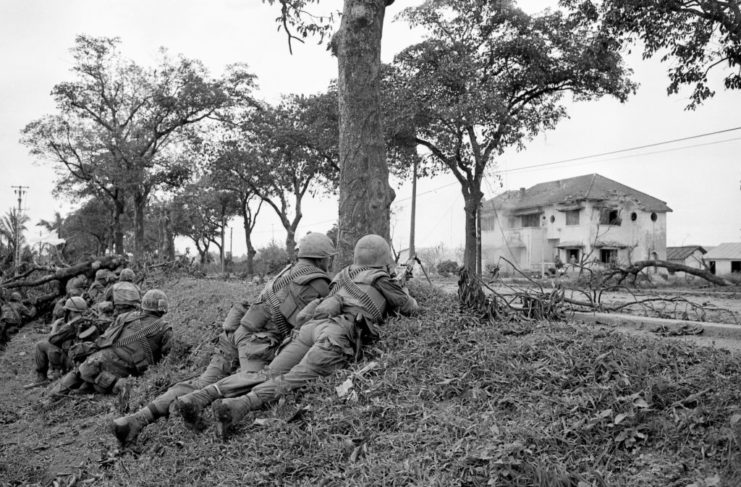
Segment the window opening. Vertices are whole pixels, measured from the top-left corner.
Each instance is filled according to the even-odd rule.
[[[609,264],[617,264],[617,249],[600,249],[600,259],[602,263]]]
[[[620,214],[619,210],[615,209],[604,208],[600,210],[600,224],[607,225],[620,226],[621,224]]]
[[[580,210],[571,210],[573,211],[569,211],[565,212],[566,218],[566,225],[579,225],[580,221]]]
[[[522,227],[540,227],[540,214],[534,214],[524,215],[521,217],[522,223]]]

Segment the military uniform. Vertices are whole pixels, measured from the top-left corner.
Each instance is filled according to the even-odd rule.
[[[287,267],[267,284],[258,298],[251,306],[246,302],[235,304],[224,321],[223,332],[219,338],[218,353],[214,355],[205,371],[199,377],[176,384],[135,414],[115,420],[111,425],[112,431],[123,444],[135,439],[141,429],[158,418],[169,414],[170,406],[181,396],[198,391],[232,374],[238,369],[246,371],[256,371],[261,369],[274,358],[276,352],[283,340],[289,335],[292,328],[298,326],[298,315],[305,305],[313,300],[327,295],[329,291],[329,278],[324,270],[316,264],[327,266],[335,248],[325,234],[309,234],[299,242],[298,262]]]
[[[87,292],[88,302],[92,305],[104,300],[104,297],[108,288],[108,286],[96,279],[91,285]]]
[[[170,350],[172,339],[172,327],[162,318],[143,311],[134,311],[119,316],[111,327],[97,342],[100,349],[87,358],[79,367],[79,376],[83,380],[94,385],[99,392],[109,392],[118,378],[143,374],[149,366],[161,360]]]
[[[0,343],[6,341],[11,333],[15,333],[23,324],[25,320],[31,319],[35,314],[35,307],[27,308],[17,297],[17,300],[8,301],[0,306]]]
[[[364,340],[372,339],[378,336],[378,327],[390,311],[411,314],[418,310],[417,302],[398,281],[391,278],[384,265],[365,265],[361,262],[343,269],[332,281],[330,295],[320,303],[314,303],[306,309],[311,319],[300,328],[295,337],[278,355],[264,371],[230,377],[215,384],[215,390],[210,391],[213,399],[219,399],[214,405],[214,416],[219,422],[222,433],[249,411],[259,408],[274,401],[287,392],[300,387],[317,378],[328,375],[348,362],[358,351]]]
[[[69,349],[75,342],[81,330],[79,329],[81,324],[89,324],[88,320],[79,315],[66,322],[62,317],[53,323],[52,330],[48,339],[37,342],[34,355],[36,367],[37,378],[41,380],[45,379],[50,368],[54,372],[66,372],[74,367],[74,363],[68,355]]]
[[[211,360],[206,370],[197,378],[176,384],[165,393],[153,400],[150,409],[154,409],[156,417],[168,414],[171,403],[181,396],[196,391],[227,377],[238,369],[247,372],[259,371],[275,357],[276,350],[290,331],[284,328],[286,323],[289,327],[295,326],[297,315],[306,304],[317,298],[325,296],[329,293],[329,279],[326,272],[304,259],[299,261],[271,280],[255,303],[245,312],[243,304],[235,305],[225,321],[225,331],[219,336],[218,352]],[[235,314],[240,312],[244,315],[234,328]]]
[[[146,311],[134,311],[118,316],[111,327],[95,342],[94,352],[85,358],[76,370],[69,373],[60,381],[59,392],[81,386],[83,382],[91,384],[96,391],[104,393],[111,392],[118,379],[132,375],[137,376],[143,374],[149,366],[157,362],[169,352],[172,341],[172,328],[162,317]]]

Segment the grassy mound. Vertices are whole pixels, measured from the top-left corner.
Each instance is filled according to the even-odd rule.
[[[566,324],[537,324],[515,330],[481,322],[458,312],[455,297],[422,286],[413,289],[426,311],[416,318],[394,318],[387,324],[382,341],[368,349],[364,360],[291,396],[269,410],[251,413],[228,443],[216,439],[212,428],[201,434],[192,433],[176,421],[160,421],[146,429],[133,449],[122,452],[104,431],[105,421],[115,416],[112,399],[69,400],[35,418],[25,414],[14,422],[36,430],[39,423],[62,424],[60,417],[68,418],[67,428],[82,420],[87,426],[72,447],[81,449],[70,470],[80,479],[111,485],[487,485],[508,486],[741,485],[741,363],[727,352],[695,347],[678,342],[641,338]],[[182,342],[176,353],[138,382],[134,395],[141,404],[172,382],[198,372],[207,362],[219,324],[232,300],[244,293],[242,286],[218,281],[184,281],[167,291],[174,301],[172,319]],[[2,453],[28,454],[27,464],[37,460],[32,446],[2,449]],[[353,392],[340,399],[334,388],[350,377],[354,385]],[[26,479],[43,479],[39,471],[25,471]],[[361,376],[352,373],[374,362],[375,366]],[[86,404],[86,419],[73,416]]]

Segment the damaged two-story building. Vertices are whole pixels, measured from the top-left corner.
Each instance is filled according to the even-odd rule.
[[[666,216],[671,210],[665,202],[598,174],[592,174],[542,183],[515,191],[508,191],[484,203],[481,215],[481,240],[483,265],[499,265],[502,272],[513,270],[499,257],[505,257],[521,270],[544,271],[559,261],[565,264],[574,263],[625,264],[639,260],[666,258]]]

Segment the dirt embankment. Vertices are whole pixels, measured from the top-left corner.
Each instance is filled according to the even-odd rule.
[[[631,335],[569,323],[526,323],[516,331],[460,313],[456,297],[423,287],[413,288],[425,311],[415,318],[392,318],[384,328],[382,341],[367,348],[364,360],[349,367],[357,371],[373,361],[377,366],[361,377],[352,377],[354,393],[340,399],[334,389],[352,374],[345,369],[293,395],[271,408],[249,414],[230,442],[216,440],[212,427],[200,435],[187,430],[178,420],[160,421],[147,428],[133,448],[121,452],[104,425],[116,415],[114,399],[96,396],[67,398],[47,410],[35,406],[44,391],[21,387],[32,380],[32,344],[42,336],[37,330],[25,330],[0,356],[0,417],[4,423],[0,440],[0,484],[50,484],[55,478],[60,485],[295,485],[315,486],[447,485],[682,486],[741,486],[741,362],[728,352],[670,341]],[[181,280],[164,287],[174,302],[171,320],[182,342],[171,356],[136,382],[131,407],[136,408],[175,381],[201,371],[214,348],[210,340],[218,334],[218,324],[232,301],[244,295],[243,286],[234,282]]]

